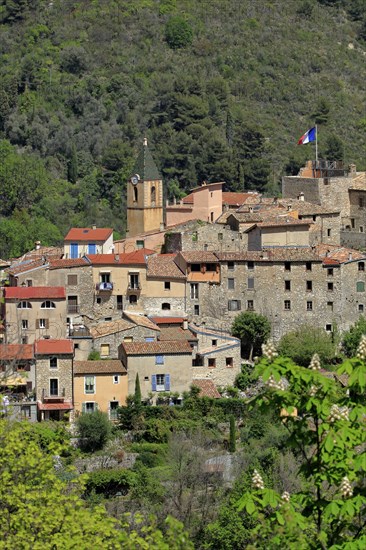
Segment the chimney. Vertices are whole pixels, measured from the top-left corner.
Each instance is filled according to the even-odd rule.
[[[143,145],[146,147],[148,145],[147,140],[146,136],[145,138],[144,136]]]
[[[38,250],[40,249],[41,245],[41,241],[37,240],[39,241],[35,241],[35,249]]]
[[[115,261],[118,262],[119,262],[120,258],[119,254],[115,254]]]
[[[92,225],[92,229],[95,230],[96,230],[96,225]]]
[[[289,211],[292,211],[292,206],[290,203],[287,207],[288,212]]]
[[[161,222],[159,228],[160,232],[163,232],[165,230],[165,226],[164,222]]]
[[[298,198],[298,200],[303,201],[304,201],[304,193],[302,192],[300,192]]]
[[[183,330],[188,330],[188,321],[189,320],[185,319],[183,321]]]
[[[349,171],[351,174],[355,174],[356,172],[356,165],[354,164],[350,164],[349,167]]]
[[[352,261],[353,257],[352,256],[352,252],[350,252],[348,258],[349,261]]]
[[[251,206],[249,206],[249,213],[253,213],[253,207]]]

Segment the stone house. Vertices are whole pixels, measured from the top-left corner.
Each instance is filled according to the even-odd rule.
[[[50,338],[57,339],[66,337],[67,330],[66,323],[66,302],[65,287],[60,287],[37,286],[24,287],[4,287],[3,317],[5,321],[5,337],[7,343],[31,343],[41,338]]]
[[[37,340],[34,345],[34,355],[36,363],[36,396],[39,415],[39,420],[62,420],[67,412],[71,421],[73,418],[73,365],[74,353],[73,342],[69,339],[51,339],[49,340]]]
[[[142,397],[147,400],[151,395],[154,402],[161,392],[171,392],[179,394],[181,396],[183,392],[189,390],[192,379],[192,349],[190,345],[186,340],[178,341],[138,342],[122,342],[120,349],[120,357],[128,373],[128,393],[133,394],[135,390],[135,383],[137,372],[139,375]]]
[[[107,413],[110,420],[117,421],[117,410],[119,406],[125,405],[128,393],[127,372],[120,360],[114,359],[113,360],[79,361],[74,361],[74,403],[76,416],[82,413],[92,412],[98,410]]]
[[[150,256],[147,260],[146,289],[144,300],[144,308],[148,315],[171,315],[177,317],[185,314],[186,289],[186,276],[181,270],[175,262],[176,254],[160,254],[158,255]]]
[[[94,226],[91,228],[71,228],[64,240],[64,259],[73,259],[83,257],[84,255],[95,254],[108,254],[113,253],[114,249],[113,244],[113,229],[109,228],[98,228]]]

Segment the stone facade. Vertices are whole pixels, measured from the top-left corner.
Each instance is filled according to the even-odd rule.
[[[59,409],[41,410],[41,419],[58,419],[65,413],[62,407],[65,402],[73,403],[73,358],[69,355],[59,355],[57,356],[49,354],[36,357],[36,400],[44,405],[56,401],[61,404]],[[56,357],[57,362],[53,361]],[[72,407],[69,411],[71,413]]]

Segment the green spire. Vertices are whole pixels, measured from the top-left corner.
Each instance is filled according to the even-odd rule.
[[[144,181],[153,180],[160,180],[162,179],[157,167],[148,147],[147,143],[147,139],[145,137],[143,144],[143,146],[139,154],[134,168],[134,172],[140,176],[140,180]]]

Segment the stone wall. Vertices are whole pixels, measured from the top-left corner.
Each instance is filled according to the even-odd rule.
[[[102,344],[107,344],[110,346],[110,350],[109,359],[119,359],[119,348],[121,344],[125,338],[131,338],[135,341],[144,342],[146,337],[157,339],[159,331],[151,329],[146,327],[140,326],[136,326],[130,329],[99,337],[94,339],[93,344],[93,349],[100,352]]]
[[[50,394],[50,379],[54,378],[58,379],[58,385],[59,395],[64,397],[65,400],[69,401],[73,401],[73,360],[68,356],[57,356],[57,368],[50,368],[50,359],[52,355],[36,358],[36,396],[37,400],[42,400],[43,396],[43,389],[46,396]]]

